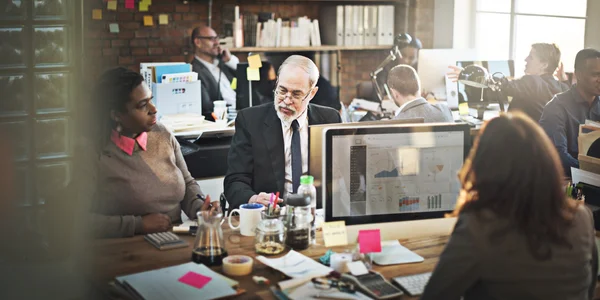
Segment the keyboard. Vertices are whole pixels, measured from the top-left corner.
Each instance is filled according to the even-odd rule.
[[[424,289],[428,282],[430,278],[432,273],[428,272],[429,273],[414,274],[416,275],[401,276],[393,278],[394,282],[395,282],[407,293],[412,296],[417,296],[422,295]]]

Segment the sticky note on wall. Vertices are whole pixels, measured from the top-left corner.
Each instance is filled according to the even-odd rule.
[[[115,0],[109,0],[107,3],[107,10],[111,10],[116,11],[117,9],[117,1]]]
[[[149,15],[145,16],[144,17],[144,26],[151,26],[155,25],[153,23],[153,17]]]
[[[139,11],[142,12],[147,12],[148,10],[148,6],[149,6],[148,4],[144,2],[140,2],[139,5]]]
[[[258,69],[262,67],[262,64],[261,59],[259,54],[255,54],[248,56],[248,58],[249,68],[256,69]]]
[[[247,70],[247,77],[248,81],[260,81],[260,76],[259,69],[255,69],[248,67]]]
[[[129,9],[133,9],[135,8],[134,1],[135,0],[125,0],[125,8]]]
[[[92,14],[92,19],[95,20],[102,20],[102,10],[100,9],[93,9]]]
[[[109,29],[110,33],[118,33],[120,32],[119,25],[118,23],[113,23],[109,24]]]
[[[166,14],[160,14],[159,17],[159,24],[162,25],[167,25],[169,22],[169,16]]]

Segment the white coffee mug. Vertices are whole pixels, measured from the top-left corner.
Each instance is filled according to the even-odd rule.
[[[230,211],[228,221],[230,228],[234,230],[238,230],[239,228],[241,234],[245,236],[255,236],[255,229],[258,224],[261,220],[261,212],[264,208],[264,206],[260,204],[254,203],[240,205],[239,209],[234,209]],[[234,226],[231,222],[232,218],[231,217],[234,212],[238,212],[240,217],[238,226]]]

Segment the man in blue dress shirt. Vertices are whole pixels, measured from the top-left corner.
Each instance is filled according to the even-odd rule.
[[[578,141],[579,125],[584,124],[586,119],[600,122],[600,51],[593,49],[584,49],[578,52],[575,61],[575,75],[578,82],[569,91],[558,94],[545,106],[542,116],[540,120],[540,124],[544,129],[557,149],[566,175],[570,176],[571,172],[570,167],[579,167],[578,156]]]

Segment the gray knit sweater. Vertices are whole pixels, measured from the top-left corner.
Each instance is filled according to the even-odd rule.
[[[142,233],[142,216],[151,213],[161,213],[169,215],[172,222],[179,221],[182,209],[190,219],[196,219],[195,215],[202,205],[203,201],[197,198],[197,194],[202,194],[200,188],[189,172],[181,152],[179,144],[172,134],[162,124],[157,123],[148,134],[147,145],[147,150],[143,151],[137,144],[131,157],[110,141],[103,151],[98,161],[97,172],[97,185],[92,207],[92,224],[95,236],[104,237],[127,237]]]

